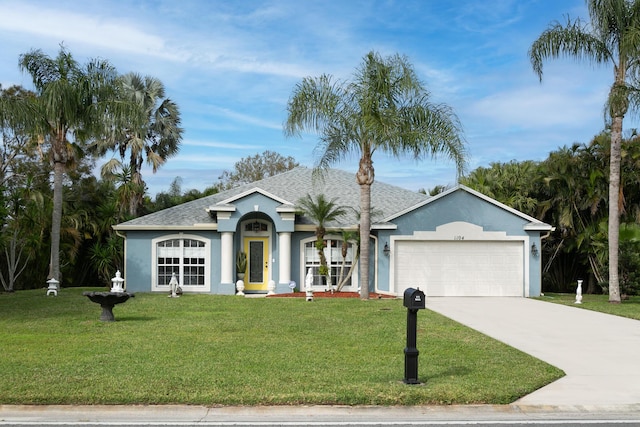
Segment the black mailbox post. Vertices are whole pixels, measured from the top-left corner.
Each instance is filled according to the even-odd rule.
[[[420,384],[418,377],[418,360],[419,352],[416,347],[417,343],[417,311],[421,309],[425,309],[425,296],[423,292],[418,289],[411,288],[407,288],[404,293],[404,298],[403,303],[407,310],[407,344],[404,350],[405,356],[405,370],[404,383],[409,384]]]

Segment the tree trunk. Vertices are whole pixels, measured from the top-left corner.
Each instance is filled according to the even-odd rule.
[[[360,206],[361,210],[360,227],[360,270],[360,299],[369,299],[369,273],[370,251],[369,239],[370,227],[370,184],[360,184]]]
[[[130,158],[131,178],[132,186],[133,190],[130,196],[129,203],[129,214],[133,217],[137,217],[139,207],[142,206],[143,196],[144,196],[143,191],[144,185],[140,171],[142,166],[142,158],[137,156],[132,153]]]
[[[60,267],[60,241],[61,225],[63,201],[63,179],[65,171],[65,163],[58,161],[54,161],[53,204],[51,238],[51,247],[50,264],[49,279],[53,278],[61,282]]]
[[[374,171],[371,153],[367,148],[370,145],[365,143],[362,146],[362,156],[359,162],[359,168],[356,174],[356,180],[360,187],[360,279],[360,298],[364,300],[369,299],[369,274],[370,252],[370,244],[369,240],[370,228],[371,197],[370,193],[372,185],[374,181]]]
[[[609,190],[609,206],[608,233],[609,289],[609,302],[614,303],[620,303],[618,255],[619,247],[619,234],[620,212],[619,202],[620,186],[621,141],[622,137],[622,117],[615,117],[612,119],[611,134],[610,163]]]

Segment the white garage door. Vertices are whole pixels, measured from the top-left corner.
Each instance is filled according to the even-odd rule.
[[[428,296],[524,296],[523,241],[397,241],[394,258],[395,265],[394,272],[396,294],[401,296],[407,287],[418,287]]]

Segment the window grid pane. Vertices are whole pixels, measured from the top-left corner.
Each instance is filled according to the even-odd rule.
[[[327,263],[329,267],[329,278],[332,286],[337,286],[343,261],[342,252],[342,241],[334,239],[325,240],[327,244],[324,251],[327,258]],[[326,279],[319,275],[319,270],[320,262],[318,252],[315,247],[315,241],[305,243],[304,251],[305,259],[305,275],[308,268],[312,268],[312,272],[314,277],[313,286],[326,287]],[[352,266],[353,260],[353,245],[349,244],[343,273],[346,275]],[[350,277],[344,286],[351,286],[352,282]]]
[[[177,276],[180,286],[205,286],[205,266],[206,242],[193,239],[169,239],[157,243],[156,247],[157,255],[157,285],[162,286],[168,286],[173,272]]]

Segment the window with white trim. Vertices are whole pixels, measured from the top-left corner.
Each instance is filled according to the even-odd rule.
[[[329,278],[331,286],[336,287],[341,277],[341,270],[344,278],[347,276],[353,264],[353,256],[355,245],[351,243],[348,244],[345,258],[342,254],[342,239],[324,239],[324,253],[327,260],[327,265],[329,268]],[[308,241],[304,243],[304,264],[305,266],[303,280],[308,268],[312,268],[313,278],[314,276],[313,286],[327,287],[326,279],[319,274],[320,258],[316,245],[315,237],[312,241]],[[343,286],[349,288],[354,282],[353,274]]]
[[[154,240],[155,258],[155,272],[154,287],[159,290],[164,288],[168,289],[172,274],[175,273],[180,286],[185,290],[204,291],[209,291],[208,267],[209,263],[209,253],[207,241],[193,236],[188,237],[173,237]]]

